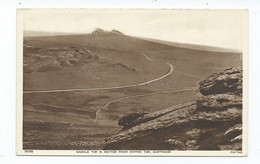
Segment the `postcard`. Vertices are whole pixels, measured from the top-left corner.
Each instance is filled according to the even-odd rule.
[[[100,9],[17,9],[17,155],[66,155],[101,156],[247,156],[248,68],[248,11],[240,9]]]

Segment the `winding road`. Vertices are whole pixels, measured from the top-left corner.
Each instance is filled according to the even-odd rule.
[[[67,89],[49,90],[42,90],[30,91],[26,91],[22,92],[25,94],[40,93],[48,93],[67,92],[84,91],[88,91],[107,90],[120,89],[124,88],[137,87],[147,85],[158,81],[163,79],[167,77],[173,73],[175,68],[172,64],[164,62],[164,64],[168,65],[169,69],[167,73],[159,77],[142,83],[130,85],[117,86],[111,87],[90,88],[85,88],[71,89]],[[188,89],[169,91],[162,91],[138,95],[125,97],[113,100],[106,103],[103,107],[96,111],[95,116],[94,122],[95,124],[98,119],[98,116],[102,110],[106,109],[110,104],[120,101],[129,99],[147,96],[150,96],[158,94],[179,93],[178,92],[186,91],[195,90],[194,88],[186,88]],[[143,56],[148,60],[152,62],[154,62],[152,58],[143,53],[139,53]]]
[[[66,92],[84,91],[89,91],[106,90],[118,89],[127,88],[141,86],[142,86],[158,81],[163,79],[172,74],[174,70],[174,66],[173,65],[169,63],[164,63],[167,64],[169,67],[169,71],[165,74],[155,79],[150,80],[139,84],[128,85],[118,86],[110,87],[92,88],[84,88],[72,89],[68,89],[50,90],[26,91],[22,92],[25,94],[40,93],[49,93]],[[145,55],[145,57],[147,60],[151,60],[154,61],[152,59],[148,57],[148,56],[142,53],[143,57]]]
[[[106,103],[103,107],[96,111],[95,118],[93,122],[96,123],[97,119],[98,121],[98,116],[102,110],[106,109],[110,104],[120,101],[129,99],[141,97],[154,95],[159,94],[168,93],[177,92],[181,92],[179,91],[162,91],[160,92],[156,92],[145,94],[138,95],[125,97],[113,100]],[[157,81],[161,80],[165,78],[173,73],[175,67],[172,64],[164,62],[166,64],[169,66],[169,70],[166,74],[161,76],[158,78],[151,80],[138,84],[130,86],[130,87],[139,86],[143,86]],[[142,55],[148,60],[152,62],[153,62],[153,59],[146,55],[147,54],[141,53],[140,54]]]

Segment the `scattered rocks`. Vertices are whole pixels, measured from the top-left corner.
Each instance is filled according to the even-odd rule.
[[[183,142],[175,139],[169,139],[165,141],[167,143],[174,146],[175,147],[184,147],[185,145]]]
[[[199,148],[199,145],[197,145],[197,141],[195,140],[187,140],[185,144],[186,148],[184,149],[189,150],[195,150]]]
[[[241,142],[235,142],[225,145],[219,145],[220,150],[242,150],[242,146]]]
[[[23,61],[27,64],[24,67],[26,71],[25,70],[26,73],[39,72],[57,71],[61,69],[63,67],[67,67],[82,66],[91,62],[99,60],[99,56],[85,48],[81,47],[54,47],[48,48],[44,47],[38,48],[32,48],[34,47],[26,48],[25,46],[24,52],[25,56]]]
[[[88,50],[85,48],[79,48],[73,47],[67,50],[61,49],[64,51],[58,50],[54,51],[58,54],[57,60],[60,64],[62,66],[67,67],[76,66],[80,66],[84,64],[94,60],[98,60],[99,58],[98,56],[92,53]]]
[[[200,135],[206,131],[196,128],[195,128],[191,130],[186,132],[187,137],[190,139],[199,139]]]

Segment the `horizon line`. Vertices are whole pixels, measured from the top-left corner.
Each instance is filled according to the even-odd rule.
[[[243,51],[238,49],[225,47],[221,47],[209,45],[197,44],[181,42],[167,40],[163,40],[155,38],[151,38],[139,36],[131,35],[127,35],[123,33],[123,35],[133,37],[144,40],[152,42],[158,41],[162,41],[169,42],[175,44],[180,44],[180,46],[176,45],[172,45],[164,43],[159,43],[162,44],[183,48],[194,49],[196,49],[196,48],[186,47],[181,47],[181,45],[183,46],[187,45],[188,46],[198,46],[197,49],[203,50],[204,49],[200,49],[199,48],[200,45],[200,47],[209,48],[217,48],[222,50],[224,51],[218,51],[214,50],[214,52],[228,52],[239,53],[243,53]],[[23,34],[25,32],[31,32],[48,33],[57,33],[57,35],[44,35],[26,36],[22,36],[25,37],[43,37],[60,36],[78,35],[85,35],[90,34],[95,31],[95,30],[100,29],[107,32],[111,32],[113,30],[104,30],[100,28],[94,28],[94,30],[93,31],[88,33],[84,32],[66,32],[44,31],[27,30],[23,30]],[[116,30],[120,32],[122,31]],[[205,52],[207,50],[204,50]],[[115,30],[117,29],[112,29]],[[149,40],[150,39],[152,40]]]

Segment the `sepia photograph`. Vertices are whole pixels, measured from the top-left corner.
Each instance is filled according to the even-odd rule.
[[[248,11],[239,9],[222,10],[218,9],[187,9],[183,10],[171,9],[17,9],[17,146],[17,155],[60,155],[121,156],[247,156],[247,114],[248,40]]]

